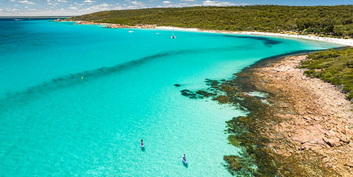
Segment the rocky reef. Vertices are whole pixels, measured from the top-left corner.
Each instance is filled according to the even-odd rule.
[[[308,77],[304,75],[304,69],[297,68],[301,61],[305,59],[307,55],[263,60],[235,75],[234,79],[218,81],[206,80],[206,84],[210,86],[206,91],[208,96],[222,104],[232,104],[248,112],[246,117],[236,117],[226,122],[229,142],[233,145],[243,149],[241,156],[225,155],[224,160],[228,163],[227,167],[233,175],[250,176],[352,176],[353,167],[352,118],[351,103],[345,99],[345,95],[341,93],[333,86],[318,79]],[[200,91],[196,92],[184,90],[184,95],[193,98],[203,97]]]

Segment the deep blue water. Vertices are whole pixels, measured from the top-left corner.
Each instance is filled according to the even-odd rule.
[[[298,40],[289,40],[276,38],[175,31],[176,39],[170,39],[171,31],[151,29],[134,29],[132,34],[127,32],[131,29],[111,29],[88,25],[76,25],[70,22],[52,22],[52,20],[0,20],[0,176],[161,176],[230,176],[224,165],[223,155],[238,154],[241,150],[229,144],[225,132],[225,121],[237,116],[247,114],[229,105],[220,105],[208,99],[195,100],[182,96],[180,91],[184,89],[195,90],[207,88],[205,79],[224,79],[231,78],[233,74],[263,58],[304,50],[319,50],[338,46],[332,44]],[[181,157],[184,152],[189,162],[187,167],[182,164]],[[143,137],[146,147],[143,151],[138,144]],[[182,84],[175,88],[174,84]]]

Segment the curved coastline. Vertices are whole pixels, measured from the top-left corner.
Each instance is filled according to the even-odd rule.
[[[291,38],[302,39],[318,41],[339,44],[349,46],[353,46],[353,39],[346,39],[336,38],[322,37],[311,35],[298,35],[294,34],[278,33],[258,32],[246,31],[232,31],[212,30],[206,30],[194,28],[176,28],[175,26],[174,30],[185,31],[205,32],[215,33],[232,34],[248,35],[263,36],[273,37],[284,38]],[[156,27],[156,29],[159,29],[172,30],[172,27]]]
[[[274,33],[264,32],[242,31],[236,31],[214,30],[210,30],[194,28],[188,28],[172,27],[168,26],[146,25],[140,25],[132,26],[116,24],[100,23],[91,22],[87,21],[69,21],[71,22],[75,22],[76,24],[89,25],[101,25],[107,28],[134,28],[151,29],[172,30],[179,31],[200,32],[218,33],[227,34],[253,35],[260,36],[264,36],[282,38],[292,38],[309,40],[339,44],[347,46],[353,46],[353,39],[331,38],[327,37],[323,37],[311,35],[302,35],[283,33]],[[58,19],[53,21],[65,21],[67,20],[63,20]]]
[[[281,56],[262,60],[236,74],[236,77],[221,84],[219,90],[226,92],[226,98],[220,96],[213,98],[221,103],[228,103],[237,104],[250,112],[246,117],[236,117],[227,122],[230,142],[236,146],[245,148],[243,158],[231,156],[225,156],[225,160],[230,163],[229,168],[234,174],[251,169],[245,165],[253,163],[260,168],[253,173],[258,175],[273,176],[277,174],[285,176],[351,176],[353,137],[352,106],[345,95],[332,85],[319,79],[307,77],[304,73],[304,69],[297,68],[301,61],[305,59],[307,55],[300,53],[293,56]],[[254,92],[263,93],[264,96],[260,96]]]
[[[253,156],[264,159],[257,161],[241,159],[236,156],[225,156],[225,160],[230,163],[229,169],[233,174],[251,169],[251,164],[255,163],[259,168],[258,175],[267,175],[280,174],[284,176],[300,176],[309,174],[313,176],[350,176],[353,165],[350,161],[353,147],[352,139],[353,137],[351,104],[345,99],[345,95],[331,85],[320,80],[307,77],[303,74],[304,69],[297,69],[298,64],[307,57],[301,53],[287,57],[281,56],[262,60],[238,73],[235,78],[219,85],[219,89],[227,94],[227,98],[213,97],[221,103],[230,103],[239,104],[251,113],[246,117],[237,117],[227,122],[230,142],[237,147],[245,147],[244,156],[249,159]],[[353,46],[353,40],[289,34],[254,32],[236,32],[178,28],[173,30],[217,33],[251,35],[304,39]],[[261,92],[270,95],[265,98],[251,95],[250,92]],[[172,30],[172,27],[145,27],[168,30]],[[142,26],[125,27],[120,28],[146,28]],[[92,24],[96,25],[108,25],[106,24]]]
[[[223,158],[229,163],[228,169],[232,174],[245,175],[247,170],[256,175],[265,175],[304,176],[309,174],[313,176],[351,176],[353,165],[351,161],[352,157],[345,154],[352,154],[353,138],[352,105],[346,98],[345,94],[341,93],[336,87],[319,79],[307,77],[304,73],[304,69],[297,69],[301,61],[307,58],[307,54],[315,51],[304,51],[296,53],[288,54],[263,59],[236,74],[236,78],[219,85],[219,90],[226,93],[226,99],[223,95],[212,98],[220,103],[231,103],[241,105],[245,110],[249,110],[250,114],[246,117],[237,117],[227,122],[230,143],[239,147],[245,147],[243,158],[239,156],[227,155]],[[236,32],[194,29],[174,28],[173,30],[231,34],[265,36],[281,38],[294,38],[339,44],[347,46],[353,46],[353,40],[313,36],[258,32]],[[252,92],[261,92],[269,96],[265,98],[253,96]],[[172,30],[172,27],[155,27],[161,29]],[[259,170],[253,170],[253,163],[257,166]]]

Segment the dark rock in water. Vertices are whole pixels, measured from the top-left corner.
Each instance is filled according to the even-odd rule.
[[[179,84],[174,84],[174,86],[178,87],[182,86]]]
[[[206,84],[207,85],[212,87],[216,87],[219,86],[220,82],[216,80],[205,79],[207,80],[205,80]]]
[[[224,160],[228,162],[229,164],[230,170],[238,171],[241,170],[242,167],[246,165],[242,164],[244,163],[244,161],[241,157],[232,155],[228,156],[224,156]],[[233,175],[235,174],[233,173],[232,173]]]
[[[204,97],[208,97],[210,95],[212,95],[212,93],[209,93],[204,91],[198,90],[200,91],[195,92],[185,89],[181,91],[182,95],[193,99],[203,99]],[[205,96],[206,94],[207,96]]]
[[[192,91],[185,89],[181,91],[182,95],[190,98],[196,98],[196,93],[192,92]]]
[[[217,92],[214,90],[209,91],[201,90],[196,91],[196,92],[185,89],[183,90],[181,90],[182,95],[190,98],[197,99],[203,99],[204,97],[208,98],[208,97],[217,95]]]
[[[213,93],[207,92],[203,90],[199,90],[195,93],[201,95],[202,95],[202,96],[207,98],[208,97],[216,95],[217,94]]]

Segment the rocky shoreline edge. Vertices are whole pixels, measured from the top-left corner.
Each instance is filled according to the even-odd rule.
[[[182,95],[195,99],[199,98],[210,97],[222,104],[231,104],[249,112],[246,117],[235,117],[227,122],[227,130],[230,143],[242,149],[243,153],[239,156],[229,155],[224,156],[224,160],[228,162],[227,166],[230,172],[235,175],[254,176],[353,176],[353,119],[352,105],[338,88],[317,78],[310,78],[303,74],[306,69],[299,69],[300,62],[306,59],[306,55],[302,53],[289,56],[282,56],[262,60],[236,74],[233,80],[221,81],[205,80],[210,88],[194,92],[189,90],[183,90]]]
[[[194,92],[186,89],[182,90],[182,95],[194,98],[210,97],[222,104],[233,104],[250,113],[245,117],[235,117],[227,123],[228,138],[231,144],[243,149],[243,156],[226,155],[223,159],[229,163],[227,167],[232,174],[249,176],[353,176],[353,134],[352,105],[337,88],[319,79],[311,78],[304,75],[304,69],[297,68],[301,61],[306,59],[306,55],[294,55],[296,56],[279,57],[262,60],[238,73],[234,79],[226,81],[205,80],[210,88],[206,90],[201,90]],[[112,28],[157,28],[153,26],[115,26]],[[91,22],[75,22],[79,24],[106,25],[109,29],[112,24],[99,24]]]
[[[256,163],[259,168],[257,173],[264,175],[276,173],[285,176],[352,176],[353,170],[353,115],[351,102],[347,100],[345,95],[332,85],[316,78],[309,78],[304,73],[305,69],[297,69],[301,61],[306,59],[306,55],[299,55],[270,60],[265,60],[239,73],[235,79],[224,83],[220,85],[220,90],[226,93],[227,101],[242,106],[250,112],[248,116],[235,118],[227,122],[228,126],[229,138],[232,144],[246,147],[246,156],[254,155],[257,162],[262,161],[263,165]],[[265,93],[265,97],[253,96],[253,92]],[[230,159],[225,156],[225,160],[232,163]],[[224,99],[214,98],[224,103]],[[239,163],[245,163],[243,159]],[[260,158],[267,158],[266,161]]]

